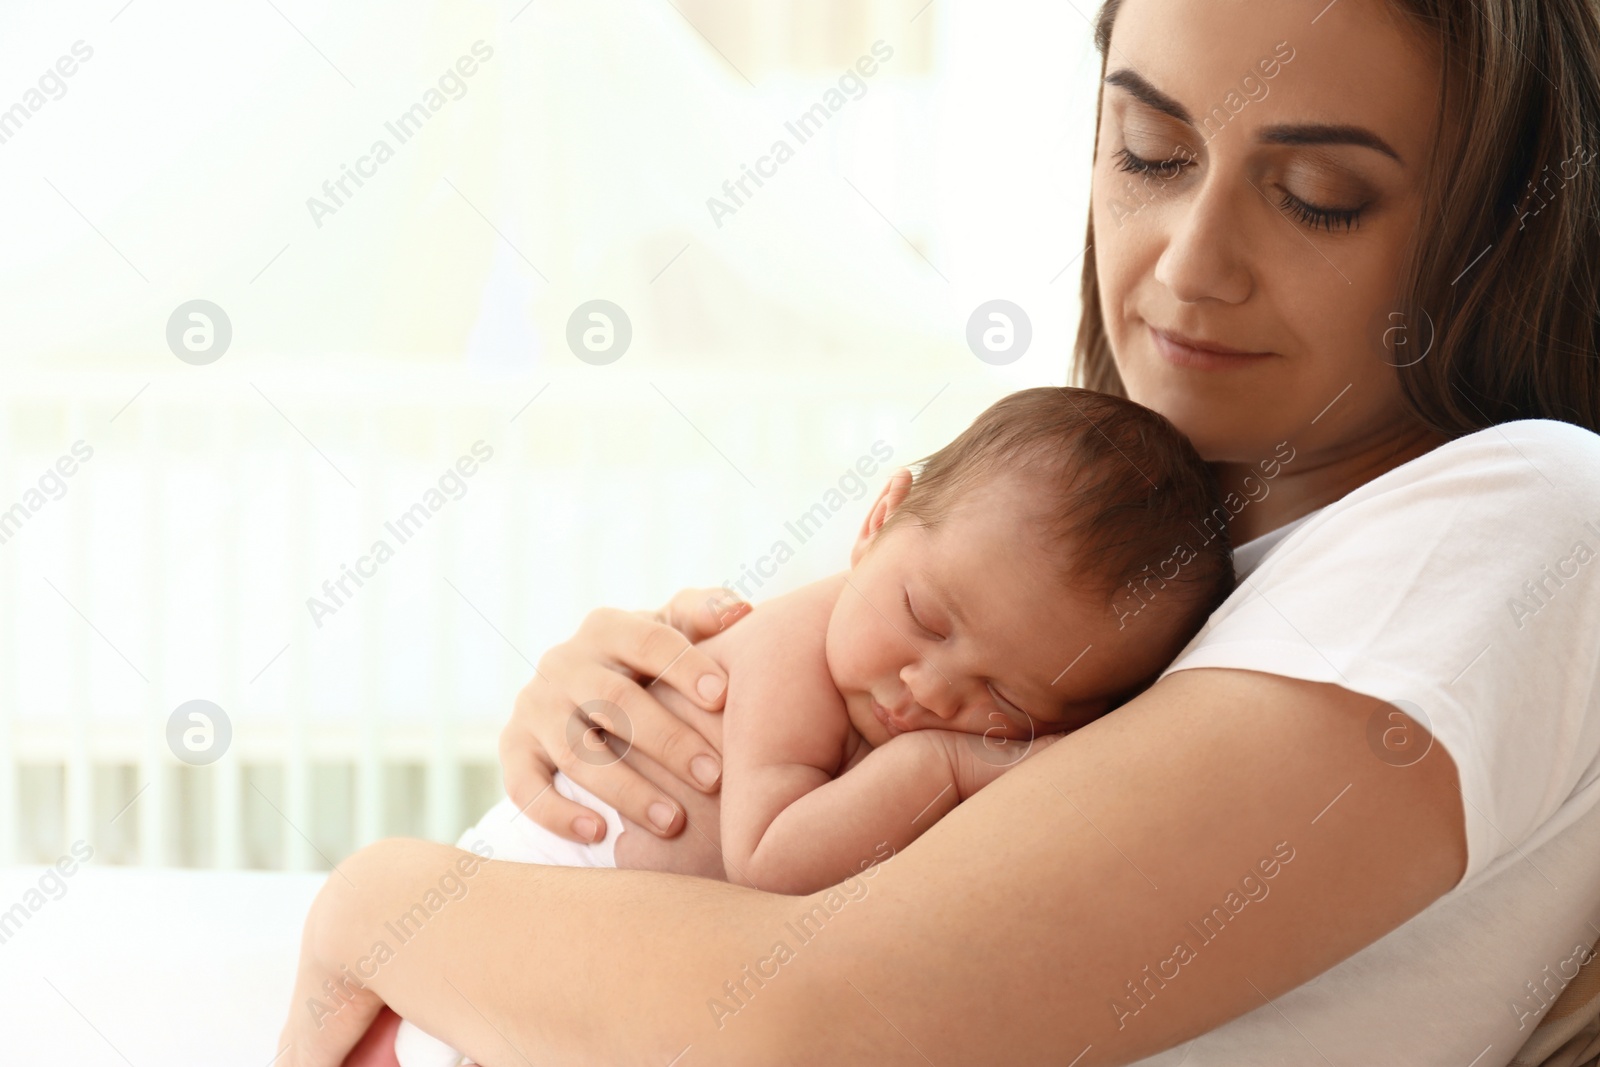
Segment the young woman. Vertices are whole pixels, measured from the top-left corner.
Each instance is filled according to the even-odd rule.
[[[386,1003],[485,1063],[867,1063],[1278,1064],[1296,1062],[1506,1064],[1600,933],[1600,375],[1595,314],[1600,306],[1600,9],[1587,0],[1109,0],[1097,23],[1104,70],[1079,357],[1080,383],[1153,406],[1185,430],[1234,494],[1230,529],[1242,586],[1151,689],[1006,774],[878,869],[866,893],[784,897],[677,875],[481,864],[420,935],[377,964],[364,962],[389,921],[423,898],[464,854],[422,841],[382,841],[343,863],[310,914],[281,1065],[333,1067]],[[727,624],[692,590],[655,615],[602,610],[542,659],[501,740],[508,792],[539,822],[574,839],[594,836],[594,814],[546,788],[556,766],[625,813],[696,850],[695,822],[714,809],[717,751],[639,686],[655,676],[705,709],[717,710],[723,679],[687,642]],[[622,706],[631,722],[629,760],[601,767],[574,757],[566,730],[576,705],[597,697]]]

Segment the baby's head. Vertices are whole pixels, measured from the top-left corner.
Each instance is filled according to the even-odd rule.
[[[991,406],[951,444],[895,475],[875,501],[851,552],[851,572],[829,621],[825,647],[829,668],[858,730],[875,746],[906,729],[935,728],[1018,737],[1077,728],[1146,689],[1235,586],[1217,479],[1186,437],[1163,416],[1126,399],[1076,388],[1048,387],[1020,391]]]

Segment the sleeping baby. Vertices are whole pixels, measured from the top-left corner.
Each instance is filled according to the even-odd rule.
[[[1146,689],[1234,588],[1233,570],[1216,480],[1188,440],[1166,418],[1131,401],[1075,388],[1049,387],[1020,391],[991,406],[951,444],[893,477],[874,502],[852,549],[848,570],[771,600],[700,646],[727,671],[725,713],[692,721],[724,754],[719,823],[667,841],[635,825],[560,772],[552,787],[604,815],[608,833],[598,844],[575,844],[546,831],[504,799],[461,838],[461,845],[506,861],[690,871],[778,893],[805,894],[838,884],[903,848],[954,807],[1023,759]],[[471,1061],[407,1022],[393,1045],[401,1067],[448,1067]],[[591,740],[580,758],[616,759],[624,744],[583,719],[579,731]],[[718,843],[721,857],[709,868],[682,859],[698,840]],[[676,711],[692,706],[658,684],[650,690]],[[585,707],[604,726],[606,713],[599,704]]]

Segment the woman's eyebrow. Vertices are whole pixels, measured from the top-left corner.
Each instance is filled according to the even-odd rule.
[[[1194,125],[1191,115],[1180,103],[1158,89],[1141,75],[1129,68],[1123,68],[1112,72],[1105,77],[1104,82],[1122,88],[1141,102],[1153,109],[1168,115],[1190,126]]]
[[[1370,148],[1388,156],[1404,167],[1404,162],[1395,150],[1377,134],[1363,127],[1347,125],[1311,124],[1286,124],[1263,127],[1258,138],[1265,143],[1290,146],[1325,145],[1351,145]]]
[[[1259,137],[1263,143],[1291,146],[1350,145],[1369,148],[1388,156],[1404,167],[1404,160],[1384,139],[1365,127],[1336,124],[1280,124],[1262,128]],[[1121,68],[1105,76],[1105,83],[1122,88],[1140,102],[1187,125],[1194,126],[1192,115],[1182,104],[1157,88],[1141,75],[1130,68]]]

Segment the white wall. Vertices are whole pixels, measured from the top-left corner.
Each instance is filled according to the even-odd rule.
[[[120,861],[315,866],[392,827],[450,837],[493,787],[493,734],[539,651],[569,632],[589,605],[655,605],[677,587],[733,580],[879,440],[903,463],[938,447],[1002,393],[1065,380],[1072,333],[1084,220],[1097,65],[1085,16],[1073,3],[938,1],[901,27],[892,4],[875,8],[874,37],[910,56],[924,32],[927,62],[882,70],[720,227],[705,204],[833,85],[839,73],[764,63],[750,86],[668,2],[244,4],[113,0],[102,4],[0,8],[0,115],[80,40],[94,52],[40,108],[0,129],[1,287],[0,510],[11,507],[79,439],[94,453],[0,548],[0,859],[47,859],[81,836]],[[305,602],[480,439],[496,456],[334,616],[315,626]],[[480,39],[494,52],[438,112],[319,227],[305,204]],[[217,701],[235,723],[234,751],[203,772],[183,770],[164,745],[166,716],[194,697]],[[1009,367],[989,366],[966,349],[967,315],[993,297],[1021,304],[1034,324],[1032,349]],[[567,316],[597,296],[627,310],[635,340],[618,362],[593,367],[566,348]],[[167,317],[196,297],[219,304],[232,323],[232,344],[216,363],[193,367],[168,350]],[[777,592],[837,569],[868,500],[853,501],[759,591]],[[392,810],[409,786],[382,767],[417,764],[427,796],[412,815]],[[870,53],[866,39],[833,42],[846,55]]]

